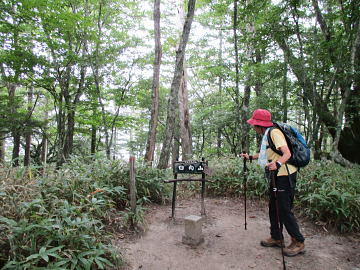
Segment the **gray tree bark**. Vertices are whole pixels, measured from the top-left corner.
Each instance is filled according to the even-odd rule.
[[[235,144],[233,148],[233,153],[236,157],[237,155],[237,149],[241,139],[240,128],[241,124],[240,105],[240,97],[239,82],[240,84],[239,71],[240,67],[239,66],[239,60],[238,37],[237,32],[238,22],[237,18],[238,14],[238,0],[234,0],[233,5],[234,3],[233,18],[233,36],[234,40],[235,62],[235,88],[234,92],[235,110],[235,137],[236,139]]]
[[[222,153],[221,154],[222,140],[222,129],[220,125],[217,129],[217,156],[220,157],[221,157]],[[218,56],[219,62],[220,63],[222,64],[223,60],[223,36],[222,27],[221,25],[219,32],[219,40],[220,38],[219,47],[219,52]],[[221,74],[218,79],[218,88],[219,94],[218,92],[219,97],[218,101],[221,106],[222,98],[223,78]]]
[[[0,164],[4,163],[5,159],[5,135],[7,135],[3,132],[0,132]]]
[[[13,123],[12,127],[11,128],[11,132],[13,139],[12,160],[12,166],[15,167],[19,166],[20,140],[21,140],[19,128],[18,123]],[[8,83],[7,85],[9,96],[9,106],[11,114],[13,115],[16,113],[17,109],[15,98],[16,85],[13,83]]]
[[[163,169],[167,168],[169,160],[170,154],[171,144],[174,134],[174,128],[175,118],[178,114],[178,94],[181,82],[184,61],[185,55],[185,51],[189,36],[194,15],[195,7],[196,0],[189,0],[188,5],[188,10],[182,33],[180,40],[180,45],[176,53],[176,60],[174,76],[172,81],[171,88],[170,96],[168,101],[168,105],[166,125],[165,135],[160,156],[158,167],[159,169]]]
[[[180,133],[182,153],[182,160],[188,160],[192,158],[192,141],[190,121],[190,117],[188,100],[187,77],[186,65],[184,63],[183,74],[179,94],[179,114],[180,122],[179,120],[180,128]]]
[[[30,161],[31,143],[31,137],[32,131],[30,126],[28,125],[26,126],[25,135],[25,149],[24,162],[24,166],[28,166],[30,165]],[[28,97],[28,111],[29,115],[31,114],[32,110],[32,105],[33,91],[32,87],[29,88]]]
[[[152,99],[151,118],[149,124],[149,129],[147,143],[146,147],[145,160],[151,166],[154,159],[154,156],[156,141],[157,126],[159,111],[159,91],[160,71],[162,52],[161,42],[160,21],[160,0],[154,0],[154,10],[153,14],[154,18],[154,26],[155,48],[155,56],[153,68],[152,94]]]

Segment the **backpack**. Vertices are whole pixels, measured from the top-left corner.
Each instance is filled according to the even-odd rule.
[[[269,147],[275,152],[280,155],[283,153],[279,150],[277,150],[271,138],[270,133],[272,129],[277,128],[281,130],[285,137],[288,146],[292,156],[287,162],[287,163],[299,168],[304,167],[310,162],[310,150],[303,136],[299,133],[297,129],[285,123],[274,123],[274,125],[269,131],[268,135],[268,139]]]

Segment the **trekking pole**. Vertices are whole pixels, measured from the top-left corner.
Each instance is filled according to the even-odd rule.
[[[247,199],[246,195],[247,191],[247,172],[248,170],[246,165],[246,161],[247,161],[246,157],[244,157],[243,161],[243,165],[244,181],[244,201],[245,217],[245,230],[247,230]],[[245,151],[242,152],[245,154]]]
[[[273,195],[274,193],[276,211],[278,228],[279,233],[281,242],[281,249],[283,264],[283,270],[286,270],[286,266],[283,248],[284,243],[284,239],[282,231],[282,226],[280,220],[279,208],[277,194],[278,190],[277,189],[275,178],[276,177],[275,175],[276,171],[271,171],[271,176]]]

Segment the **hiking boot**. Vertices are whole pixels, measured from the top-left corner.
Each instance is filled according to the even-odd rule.
[[[297,242],[295,238],[292,237],[291,239],[291,243],[285,248],[287,249],[291,249],[295,247]]]
[[[305,252],[305,244],[302,242],[297,241],[296,239],[292,238],[292,242],[291,243],[288,247],[283,250],[284,255],[290,257],[297,256],[295,255],[301,254]]]
[[[260,244],[265,247],[281,247],[283,246],[284,248],[284,245],[281,240],[276,240],[272,238],[267,238],[269,239],[263,240],[261,241]]]

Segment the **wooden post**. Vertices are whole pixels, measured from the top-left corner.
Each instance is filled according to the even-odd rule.
[[[204,216],[206,215],[205,208],[204,200],[205,194],[205,174],[206,173],[202,172],[202,177],[203,181],[202,179],[201,192],[201,215]],[[206,161],[204,160],[206,159],[202,158],[202,162]]]
[[[172,204],[172,213],[171,218],[174,218],[175,214],[176,198],[177,182],[177,181],[174,181],[173,185],[173,189]],[[176,180],[177,178],[177,173],[174,173],[174,179]]]
[[[136,215],[136,199],[137,193],[136,189],[135,170],[135,158],[134,156],[130,156],[129,160],[130,168],[130,202],[131,210],[133,215]],[[134,224],[134,218],[132,218],[131,221],[131,226],[133,227],[137,224]]]

